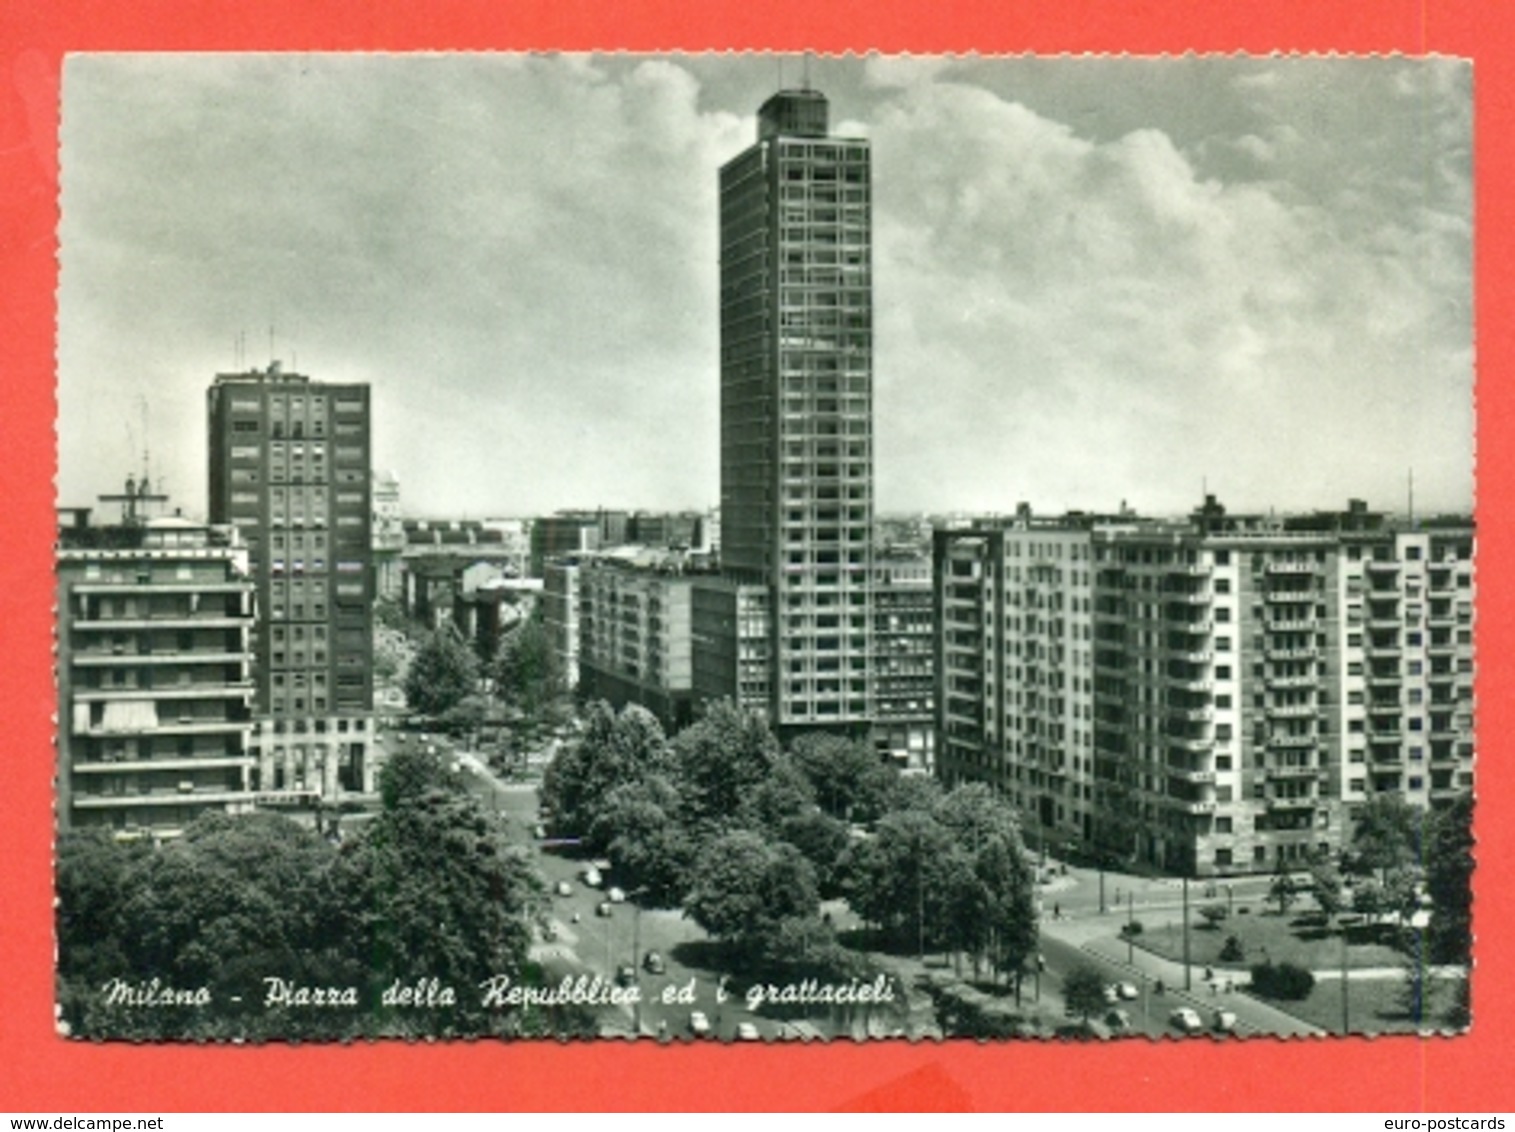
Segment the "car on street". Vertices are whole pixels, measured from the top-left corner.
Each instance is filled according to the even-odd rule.
[[[653,974],[663,974],[666,970],[666,964],[660,952],[650,949],[643,957],[643,966],[646,971]]]
[[[1215,1010],[1212,1022],[1212,1029],[1218,1033],[1234,1033],[1238,1020],[1235,1012],[1224,1008]]]
[[[702,1011],[692,1011],[689,1017],[688,1028],[690,1033],[696,1037],[705,1037],[710,1034],[711,1028],[707,1015]]]
[[[585,885],[592,888],[599,888],[603,883],[603,877],[599,870],[593,866],[588,866],[579,872],[580,878]]]
[[[596,915],[603,917],[610,917],[613,912],[613,905],[608,901],[601,901],[596,906]]]
[[[622,903],[626,901],[626,894],[620,887],[610,887],[607,892],[607,897],[611,903]]]
[[[1103,986],[1103,996],[1104,1000],[1107,1005],[1114,1005],[1118,1003],[1120,996],[1117,987],[1113,984]]]
[[[1122,1009],[1112,1009],[1104,1017],[1104,1023],[1111,1033],[1116,1036],[1129,1034],[1133,1032],[1133,1026],[1129,1013]]]
[[[1139,995],[1137,988],[1134,984],[1128,981],[1124,981],[1117,984],[1116,989],[1120,999],[1129,1001],[1137,999]]]
[[[1204,1024],[1198,1012],[1191,1007],[1179,1007],[1171,1012],[1169,1019],[1170,1025],[1187,1035],[1198,1034],[1204,1030]]]
[[[566,880],[559,880],[555,886],[554,890],[556,895],[566,897],[572,895],[573,890],[571,884]]]
[[[737,1040],[744,1041],[756,1041],[761,1040],[761,1035],[758,1029],[754,1023],[745,1021],[739,1023],[736,1029],[735,1036]]]
[[[629,964],[623,964],[618,967],[616,975],[616,983],[622,987],[629,987],[637,981],[637,975],[635,969]]]

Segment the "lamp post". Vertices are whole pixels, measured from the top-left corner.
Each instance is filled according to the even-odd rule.
[[[1185,987],[1186,991],[1192,989],[1192,972],[1190,962],[1189,879],[1186,873],[1183,879],[1183,907],[1182,911],[1183,923],[1183,954]]]

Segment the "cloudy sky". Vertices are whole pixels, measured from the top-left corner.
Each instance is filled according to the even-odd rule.
[[[718,497],[717,168],[752,142],[756,107],[775,88],[801,80],[801,60],[769,56],[539,57],[496,55],[71,56],[64,79],[59,377],[60,500],[83,504],[141,468],[145,442],[155,478],[191,513],[205,508],[205,389],[214,374],[277,357],[317,379],[372,383],[376,466],[397,472],[408,514],[518,515],[571,506],[712,506]],[[1450,59],[818,59],[809,64],[811,83],[830,97],[834,130],[872,139],[875,181],[876,469],[881,510],[1107,509],[1188,510],[1205,484],[1233,509],[1329,507],[1355,496],[1400,509],[1412,467],[1418,509],[1464,509],[1472,503],[1471,68]]]

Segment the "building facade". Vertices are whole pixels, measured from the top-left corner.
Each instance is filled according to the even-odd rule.
[[[635,702],[653,712],[670,732],[688,725],[693,720],[692,578],[683,572],[681,556],[671,552],[629,547],[585,556],[578,565],[579,692],[587,700],[603,699],[618,708]]]
[[[937,534],[935,556],[940,761],[944,778],[988,781],[1021,808],[1030,829],[1054,843],[1079,844],[1111,858],[1201,876],[1267,871],[1338,850],[1349,835],[1352,809],[1376,794],[1394,793],[1421,807],[1443,804],[1472,787],[1472,528],[1465,521],[1399,526],[1361,508],[1300,520],[1226,517],[1212,502],[1189,522],[1075,519],[990,525]]]
[[[389,601],[399,601],[403,590],[402,556],[406,546],[406,532],[400,508],[400,483],[394,472],[373,475],[372,497],[373,513],[371,526],[376,598]]]
[[[879,552],[875,557],[875,577],[873,589],[874,645],[874,742],[881,753],[900,769],[928,773],[934,770],[935,729],[934,630],[932,560],[928,554]]]
[[[168,518],[101,529],[82,524],[61,529],[57,565],[59,727],[58,821],[61,828],[104,826],[123,836],[172,837],[204,811],[240,812],[267,798],[256,790],[252,749],[254,587],[246,551],[233,527],[211,527]]]
[[[830,136],[827,99],[817,91],[779,91],[759,108],[757,142],[720,169],[721,568],[749,597],[767,593],[768,716],[779,733],[822,727],[865,729],[873,721],[872,680],[873,371],[870,153],[867,141]]]
[[[373,789],[373,601],[370,396],[368,385],[319,383],[301,375],[282,372],[276,361],[265,371],[218,375],[208,392],[211,521],[237,526],[248,548],[260,614],[254,639],[256,721],[252,738],[257,789],[311,791],[326,799]]]

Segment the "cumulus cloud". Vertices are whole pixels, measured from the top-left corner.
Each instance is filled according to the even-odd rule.
[[[879,420],[881,496],[942,494],[977,508],[1005,508],[1019,498],[1060,506],[1113,506],[1126,495],[1158,507],[1180,507],[1198,497],[1201,482],[1250,505],[1306,500],[1321,506],[1399,479],[1409,465],[1430,471],[1448,505],[1465,497],[1471,417],[1466,323],[1467,231],[1426,226],[1410,214],[1373,233],[1345,230],[1338,216],[1281,186],[1205,179],[1160,129],[1143,129],[1100,144],[982,91],[942,83],[914,89],[882,115],[875,130],[881,311],[881,401],[901,406]],[[932,436],[951,436],[919,482],[896,479],[892,453],[929,449]]]
[[[141,403],[150,402],[155,466],[186,507],[203,506],[205,385],[234,362],[239,331],[250,363],[276,354],[316,377],[374,384],[377,463],[398,470],[412,510],[527,513],[565,505],[683,506],[713,503],[718,494],[717,168],[752,142],[752,111],[773,87],[772,59],[453,56],[74,57],[65,72],[59,365],[61,496],[83,502],[139,463]],[[1149,64],[874,58],[817,62],[814,82],[833,96],[833,120],[870,136],[875,165],[876,421],[879,501],[886,509],[1003,509],[1024,498],[1041,507],[1188,507],[1203,480],[1237,506],[1325,506],[1359,494],[1389,505],[1412,464],[1420,497],[1448,507],[1467,503],[1471,477],[1470,102],[1468,69],[1450,61],[1153,62]]]

